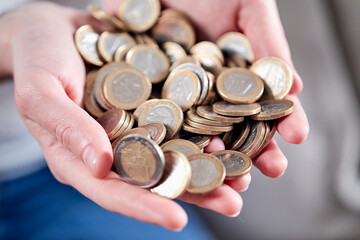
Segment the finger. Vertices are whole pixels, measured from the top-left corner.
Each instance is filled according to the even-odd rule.
[[[293,95],[289,95],[285,98],[294,102],[295,107],[294,112],[284,118],[279,120],[278,123],[277,129],[282,138],[287,142],[295,144],[299,144],[305,141],[308,135],[309,131],[309,126],[307,118],[305,113],[297,96]]]
[[[205,147],[204,151],[207,153],[210,153],[220,151],[225,149],[225,146],[222,140],[217,136],[212,136],[210,141],[209,145]]]
[[[268,145],[262,152],[261,154],[254,159],[253,160],[254,165],[265,175],[269,177],[275,178],[279,177],[283,175],[288,165],[288,162],[286,158],[279,148],[275,140],[276,139],[272,139]]]
[[[248,1],[242,0],[240,4],[240,8],[238,20],[238,26],[248,38],[252,47],[256,59],[258,59],[269,56],[274,56],[282,59],[289,64],[292,69],[294,74],[293,85],[291,91],[292,94],[296,94],[302,91],[303,85],[301,79],[293,65],[289,48],[277,9],[276,2],[272,0],[264,1]]]
[[[38,123],[55,137],[67,148],[86,163],[88,167],[96,177],[104,177],[110,169],[112,164],[112,151],[110,143],[105,132],[99,124],[93,119],[82,109],[78,105],[82,97],[84,82],[84,66],[74,45],[71,32],[72,26],[66,24],[58,23],[55,31],[47,26],[33,24],[30,29],[38,31],[19,36],[14,46],[14,66],[15,94],[17,105],[21,114],[26,118],[30,119]]]
[[[249,173],[241,177],[235,179],[227,180],[224,182],[232,188],[237,191],[241,191],[242,192],[247,190],[251,181],[251,174]]]
[[[233,217],[238,216],[242,208],[243,202],[241,196],[235,191],[227,185],[223,183],[223,185],[219,187],[213,191],[204,195],[196,194],[186,193],[179,198],[182,200],[197,205],[201,207],[209,209],[220,213],[227,216]]]
[[[60,143],[49,133],[38,124],[30,120],[25,120],[27,125],[39,142],[43,150],[45,156],[49,163],[49,166],[53,173],[60,173],[64,182],[74,187],[81,193],[102,207],[110,211],[121,214],[149,223],[162,226],[171,230],[180,230],[187,224],[187,216],[184,210],[175,202],[152,193],[147,190],[130,185],[122,181],[116,173],[111,172],[103,179],[99,179],[92,177],[81,161],[77,161],[77,157]]]

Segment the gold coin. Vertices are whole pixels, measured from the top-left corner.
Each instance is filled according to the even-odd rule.
[[[190,164],[186,156],[182,153],[175,151],[170,150],[164,151],[165,161],[165,168],[162,179],[160,181],[157,186],[151,189],[151,192],[155,193],[162,196],[172,199],[174,199],[180,196],[185,192],[188,187],[190,183],[191,177],[191,169]]]
[[[182,126],[185,131],[198,134],[209,135],[218,135],[223,133],[223,131],[213,131],[210,129],[209,128],[205,130],[206,129],[202,129],[196,128],[191,126],[186,123],[184,123],[183,126]]]
[[[243,68],[232,68],[221,72],[217,79],[216,84],[217,90],[220,96],[227,101],[233,103],[250,103],[254,102],[260,98],[263,92],[264,88],[263,82],[260,77],[248,70]]]
[[[149,104],[141,113],[138,120],[138,125],[141,126],[151,122],[162,122],[166,128],[166,135],[165,139],[170,139],[178,133],[183,123],[183,113],[181,109],[177,104],[170,100],[165,99],[161,99],[156,101]]]
[[[224,63],[224,57],[222,52],[218,45],[214,44],[213,42],[207,41],[202,41],[197,43],[189,50],[190,54],[194,55],[209,54],[210,54],[217,57],[220,61],[221,65],[225,64]]]
[[[162,150],[154,141],[149,138],[139,135],[128,135],[118,141],[114,148],[114,164],[118,173],[122,180],[131,184],[144,188],[153,187],[159,182],[163,174],[165,166],[165,158]]]
[[[131,117],[125,110],[125,118],[121,126],[116,133],[112,136],[110,140],[112,141],[120,137],[123,133],[129,129],[129,125],[131,124]]]
[[[245,154],[251,158],[256,152],[256,151],[260,146],[264,136],[265,132],[265,127],[264,122],[253,122],[251,127],[250,132],[243,145],[239,148],[236,150]]]
[[[276,119],[281,118],[290,114],[294,111],[294,103],[290,100],[267,100],[259,103],[261,106],[261,111],[258,115],[251,116],[252,119],[257,120],[263,120],[261,121],[268,120],[272,120]]]
[[[214,190],[222,184],[224,180],[226,171],[224,166],[220,160],[216,157],[212,155],[208,154],[196,154],[188,157],[191,167],[191,179],[190,184],[187,190],[188,192],[198,194],[204,194],[210,192]]]
[[[260,112],[261,108],[260,104],[256,103],[244,104],[234,104],[223,101],[221,102],[216,102],[216,103],[212,105],[212,108],[215,113],[227,116],[249,116],[254,115]]]
[[[135,119],[131,113],[127,113],[129,117],[130,121],[129,119],[129,123],[126,129],[124,130],[127,131],[131,130],[135,122]]]
[[[169,42],[174,42],[180,44],[184,49],[188,49],[195,44],[195,32],[193,27],[186,17],[185,19],[182,14],[176,16],[172,14],[167,14],[169,9],[164,10],[157,23],[152,29],[151,32],[152,36],[156,41],[160,43]],[[169,10],[172,11],[174,10]]]
[[[122,20],[131,31],[136,32],[144,32],[150,29],[154,25],[158,18],[160,14],[160,8],[161,8],[159,0],[122,0],[117,12],[117,16]]]
[[[132,65],[141,71],[150,79],[151,83],[159,83],[163,81],[167,75],[169,70],[169,61],[165,54],[161,50],[153,48],[149,46],[145,45],[137,45],[129,50],[126,56],[126,62]]]
[[[190,109],[187,113],[187,118],[192,121],[198,123],[211,126],[232,126],[232,123],[226,123],[219,121],[209,120],[205,118],[203,118],[197,115],[195,109]]]
[[[133,113],[133,115],[138,122],[140,117],[140,116],[143,110],[146,109],[149,105],[151,103],[158,101],[158,99],[149,99],[138,106]]]
[[[134,109],[149,98],[151,91],[151,83],[147,77],[140,71],[134,68],[125,68],[112,71],[106,76],[103,82],[102,89],[104,96],[109,104],[113,105],[112,106],[121,108],[125,110]]]
[[[260,59],[253,64],[250,69],[252,71],[261,77],[267,84],[271,90],[272,94],[275,99],[282,99],[288,94],[292,87],[293,81],[293,74],[291,69],[287,63],[281,59],[274,57],[268,57]]]
[[[151,139],[152,139],[158,144],[160,144],[162,142],[166,135],[166,129],[163,123],[161,122],[151,122],[149,123],[141,126],[144,128],[149,132]]]
[[[201,86],[199,78],[195,73],[189,70],[180,70],[173,74],[168,77],[162,89],[161,98],[168,99],[173,101],[180,106],[183,111],[185,111],[192,107],[196,103],[200,96]]]
[[[109,138],[112,138],[119,129],[120,129],[124,122],[126,115],[126,114],[122,109],[118,108],[114,108],[107,111],[103,114],[97,119],[98,123],[103,127]]]
[[[103,114],[104,110],[99,106],[94,97],[93,93],[95,80],[98,73],[98,71],[96,70],[91,70],[87,75],[85,84],[84,95],[83,100],[85,109],[94,117],[97,118],[101,115]]]
[[[78,50],[85,61],[96,66],[102,66],[103,64],[98,54],[96,45],[99,37],[99,33],[92,26],[88,25],[84,25],[77,29],[77,30],[75,34],[75,43]]]
[[[243,121],[244,119],[244,117],[231,117],[219,115],[213,111],[213,110],[212,106],[200,106],[196,108],[196,113],[200,116],[207,119],[215,121],[219,121],[226,124],[239,123]]]
[[[251,126],[249,122],[245,121],[247,122],[245,122],[241,124],[234,125],[234,127],[232,131],[225,134],[222,139],[226,147],[226,149],[235,150],[239,148],[244,143],[248,136],[249,135]]]
[[[270,142],[273,137],[275,134],[277,129],[276,122],[273,122],[269,124],[270,123],[266,122],[265,121],[266,131],[263,142],[262,141],[261,145],[253,156],[253,158],[254,158],[262,152]]]
[[[225,167],[226,171],[226,174],[225,179],[232,179],[237,178],[243,176],[248,173],[249,173],[252,167],[252,162],[250,158],[244,154],[236,151],[230,150],[224,150],[216,152],[210,154],[215,156],[220,159]]]
[[[109,27],[114,28],[121,31],[128,31],[128,30],[124,23],[123,23],[118,19],[117,18],[110,15],[102,9],[100,7],[92,5],[88,5],[87,9],[93,17],[102,23]]]
[[[174,140],[170,140],[161,145],[161,147],[163,151],[170,150],[178,151],[182,153],[187,157],[188,157],[194,154],[198,154],[201,153],[200,148],[194,143],[190,141],[182,139],[172,139]]]
[[[233,128],[233,126],[216,126],[208,125],[200,123],[194,122],[187,118],[185,121],[189,126],[200,129],[206,130],[210,128],[211,128],[212,131],[224,132],[228,132],[232,130]]]
[[[238,32],[229,32],[224,34],[218,39],[216,43],[220,48],[226,57],[227,56],[237,56],[242,58],[251,63],[254,59],[254,55],[250,44],[246,36]]]
[[[181,59],[187,56],[187,55],[184,49],[178,44],[174,42],[166,42],[162,44],[162,48],[165,53],[169,59],[170,63],[172,64]]]
[[[114,57],[116,52],[119,47],[127,45],[135,45],[135,42],[129,34],[125,33],[116,33],[104,31],[100,36],[98,40],[97,46],[100,54],[102,58],[108,62],[110,62],[114,61]]]
[[[214,103],[217,97],[217,94],[215,88],[215,84],[216,80],[214,75],[212,73],[208,72],[206,72],[207,78],[208,76],[209,83],[208,92],[204,100],[201,104],[204,105],[208,105],[213,104],[213,101]]]
[[[133,135],[135,134],[144,136],[150,138],[150,135],[146,128],[140,127],[136,127],[138,128],[134,128],[126,131],[120,136],[122,138],[129,135]]]

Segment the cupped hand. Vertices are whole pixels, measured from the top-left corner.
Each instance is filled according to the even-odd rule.
[[[0,38],[0,46],[5,46],[1,60],[2,73],[13,74],[15,83],[15,96],[18,109],[23,120],[29,130],[39,143],[42,149],[50,169],[57,180],[65,184],[72,186],[84,195],[104,208],[113,212],[125,215],[146,222],[162,226],[169,229],[176,230],[182,229],[187,224],[187,216],[184,210],[175,202],[126,183],[122,181],[118,175],[110,170],[112,165],[113,158],[111,146],[106,134],[102,127],[81,108],[85,77],[85,66],[75,46],[73,37],[76,29],[83,24],[98,25],[88,14],[71,9],[48,3],[38,3],[28,5],[3,17],[0,21],[0,28],[4,34]],[[235,191],[227,185],[223,185],[213,193],[199,197],[184,196],[183,199],[226,215],[233,215],[239,212],[242,206],[241,199]],[[249,182],[249,178],[244,178],[244,184],[237,186],[241,188]]]

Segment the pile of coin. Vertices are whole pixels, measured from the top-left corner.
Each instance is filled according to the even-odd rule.
[[[153,192],[169,198],[177,198],[186,191],[195,194],[204,194],[216,189],[226,179],[238,178],[248,173],[252,166],[251,158],[256,157],[269,143],[276,131],[276,120],[289,114],[294,110],[294,105],[291,101],[283,99],[291,89],[293,76],[290,68],[283,60],[273,57],[263,58],[254,63],[254,56],[249,41],[242,33],[230,32],[220,36],[216,43],[206,41],[196,42],[196,35],[190,20],[185,14],[173,9],[166,9],[162,11],[159,0],[123,0],[120,5],[116,16],[111,16],[99,7],[89,5],[88,9],[92,16],[103,24],[107,31],[101,31],[88,25],[80,27],[75,34],[75,43],[82,57],[92,70],[88,72],[85,86],[84,101],[85,108],[103,127],[113,145],[115,169],[124,181],[143,188],[148,188]],[[224,142],[227,150],[206,154],[203,149],[210,143],[210,135],[219,135]]]

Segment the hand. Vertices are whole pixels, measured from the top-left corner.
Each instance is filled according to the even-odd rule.
[[[295,103],[295,112],[279,121],[278,126],[278,132],[285,141],[295,144],[299,144],[305,141],[309,131],[309,127],[306,115],[296,95],[302,91],[302,81],[295,69],[292,62],[288,45],[278,13],[275,1],[271,0],[227,0],[226,3],[222,0],[200,0],[196,1],[190,0],[162,0],[163,6],[174,8],[186,13],[195,25],[198,39],[198,41],[203,40],[215,41],[221,34],[231,31],[239,31],[245,34],[249,40],[253,50],[256,60],[264,57],[271,56],[279,57],[287,62],[294,72],[293,86],[291,91],[287,98],[291,100]],[[273,139],[260,155],[254,159],[254,165],[265,175],[274,178],[282,176],[288,166],[288,161],[277,145],[275,140]],[[240,178],[225,183],[236,190],[245,189],[250,182],[250,174]],[[219,138],[214,137],[207,151],[211,152],[224,149],[224,145]],[[118,6],[121,0],[105,0],[108,11],[114,13]],[[207,202],[208,196],[202,196],[202,203]],[[193,202],[188,195],[184,198],[188,201]],[[217,204],[223,204],[219,198]],[[230,194],[229,190],[226,194]]]
[[[72,186],[84,195],[106,209],[121,214],[146,222],[159,225],[169,229],[176,230],[183,228],[187,222],[187,216],[183,209],[175,202],[151,193],[147,190],[132,186],[122,181],[116,173],[110,171],[113,159],[111,145],[103,128],[81,108],[84,87],[85,73],[85,66],[75,46],[73,36],[76,29],[83,24],[97,25],[87,14],[71,9],[48,3],[38,3],[29,5],[6,15],[0,21],[0,28],[4,34],[0,38],[0,48],[4,54],[1,59],[0,74],[13,74],[15,83],[15,96],[18,109],[23,120],[29,130],[39,143],[43,151],[49,167],[56,179],[61,182]],[[241,203],[236,192],[229,187],[225,185],[209,195],[208,200],[200,203],[203,199],[189,198],[190,201],[209,208],[227,215],[232,215],[240,211]],[[218,204],[226,202],[225,207]]]

